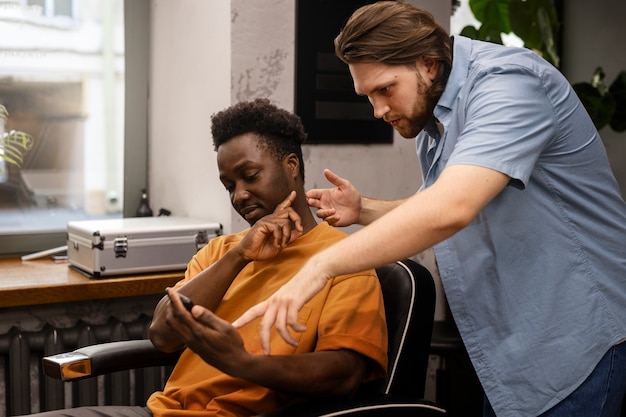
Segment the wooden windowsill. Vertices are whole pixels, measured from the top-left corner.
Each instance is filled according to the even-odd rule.
[[[44,259],[25,261],[18,259],[0,259],[0,308],[7,307],[29,306],[56,303],[110,298],[139,296],[163,293],[168,286],[172,286],[184,277],[184,271],[176,271],[102,278],[91,278],[70,267],[67,262],[56,262],[50,259]]]

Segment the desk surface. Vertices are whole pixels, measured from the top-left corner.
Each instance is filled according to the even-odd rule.
[[[71,268],[67,262],[56,262],[50,259],[44,259],[25,261],[18,259],[0,259],[0,308],[5,307],[27,306],[65,302],[98,299],[137,296],[164,293],[166,287],[171,286],[183,278],[185,272],[179,271],[101,278],[90,278]]]

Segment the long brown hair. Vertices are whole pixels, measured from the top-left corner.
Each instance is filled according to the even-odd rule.
[[[419,57],[434,58],[438,63],[438,75],[433,84],[432,94],[442,94],[452,66],[451,39],[444,29],[437,23],[429,12],[402,1],[380,1],[359,8],[351,16],[334,41],[336,54],[345,64],[366,63],[383,63],[389,65],[407,65],[413,67]]]

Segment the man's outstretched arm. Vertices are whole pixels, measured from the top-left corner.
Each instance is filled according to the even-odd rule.
[[[288,330],[302,331],[303,326],[298,322],[298,313],[304,304],[322,289],[331,277],[377,267],[412,256],[427,249],[451,236],[468,225],[482,209],[506,187],[511,178],[497,171],[475,165],[454,165],[445,169],[434,184],[411,197],[405,202],[369,225],[312,257],[295,276],[268,299],[251,308],[232,324],[238,328],[261,316],[260,339],[265,352],[269,354],[270,330],[274,325],[284,340],[293,345],[298,344]]]

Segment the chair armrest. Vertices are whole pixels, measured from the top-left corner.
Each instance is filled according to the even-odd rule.
[[[446,414],[446,410],[431,402],[426,400],[404,401],[393,401],[382,399],[375,401],[333,400],[329,400],[325,399],[324,401],[314,400],[310,400],[285,407],[262,414],[256,417],[316,417],[331,416],[370,417],[383,415],[386,417],[441,417]]]
[[[63,353],[42,358],[43,373],[52,378],[67,381],[102,375],[118,371],[155,366],[162,366],[175,364],[183,349],[170,353],[165,353],[156,349],[149,339],[138,340],[111,342],[93,345],[80,348],[72,352]]]

